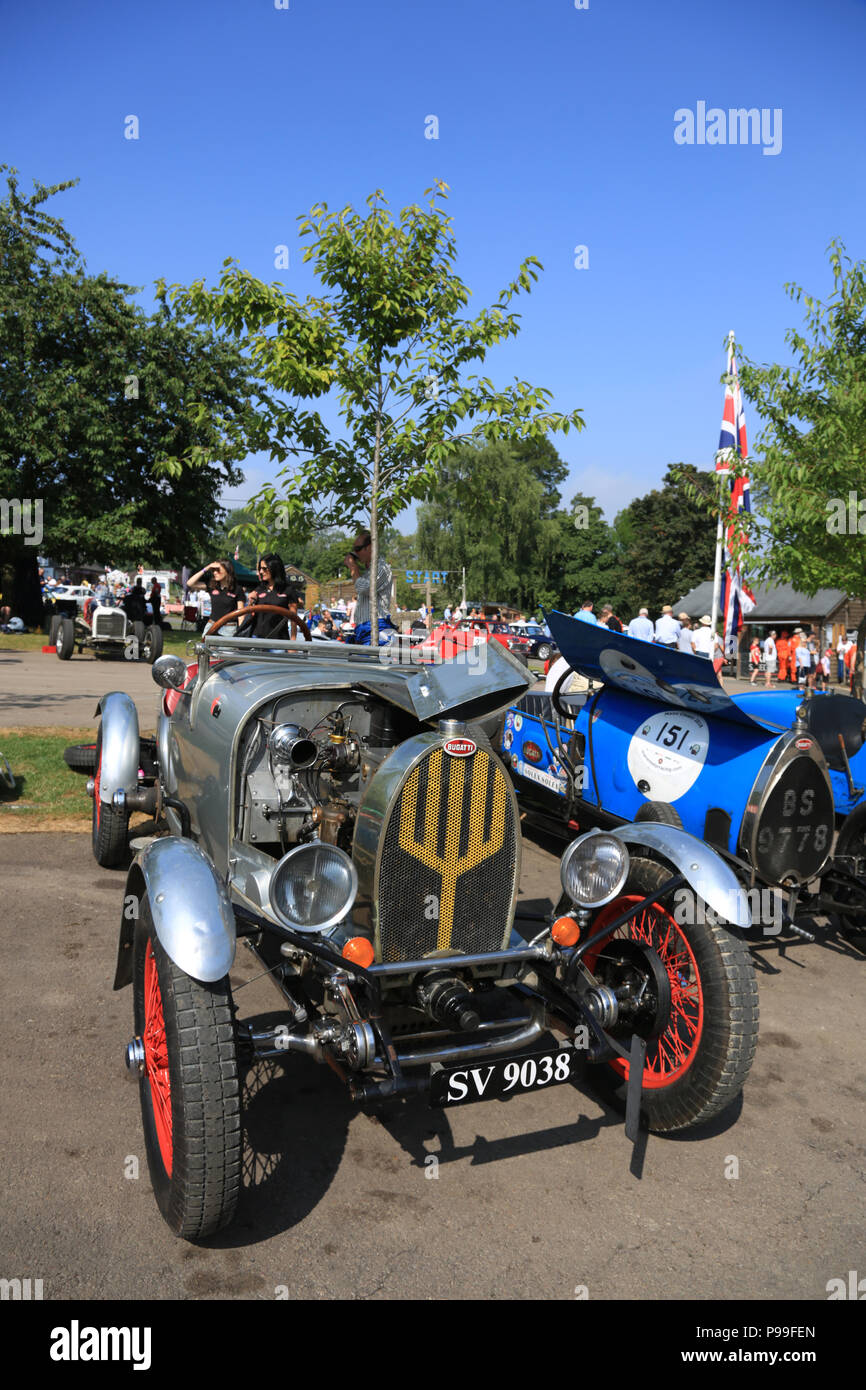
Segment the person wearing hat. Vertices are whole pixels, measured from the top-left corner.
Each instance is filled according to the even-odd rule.
[[[811,682],[811,654],[808,642],[801,628],[796,635],[796,652],[798,687],[808,687]]]
[[[680,627],[677,643],[678,650],[691,655],[695,654],[694,634],[692,630],[691,620],[686,612],[681,612],[678,616]]]
[[[696,655],[711,659],[715,645],[714,638],[711,628],[711,617],[705,613],[700,620],[694,636],[694,645]]]
[[[661,615],[655,624],[654,640],[657,644],[672,648],[676,648],[680,630],[680,624],[674,619],[672,606],[668,604],[663,606]]]

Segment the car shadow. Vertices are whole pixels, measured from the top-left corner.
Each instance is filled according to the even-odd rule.
[[[580,1101],[592,1100],[604,1111],[599,1117],[579,1112],[572,1122],[488,1140],[479,1132],[470,1144],[456,1142],[447,1111],[429,1107],[422,1096],[379,1104],[354,1105],[341,1081],[331,1070],[297,1054],[254,1061],[242,1074],[243,1149],[242,1154],[242,1188],[237,1214],[231,1226],[201,1243],[211,1248],[233,1248],[258,1243],[292,1229],[313,1212],[328,1191],[343,1161],[350,1125],[357,1114],[383,1128],[415,1168],[428,1172],[442,1165],[466,1161],[475,1166],[535,1155],[596,1140],[605,1129],[623,1129],[623,1110],[600,1088],[579,1075],[568,1086]],[[648,1134],[643,1126],[631,1151],[623,1134],[624,1160],[635,1178],[641,1179]],[[286,1018],[279,1011],[245,1019],[255,1031],[270,1029]],[[701,1135],[720,1132],[716,1121],[700,1130]],[[520,1096],[498,1104],[520,1103]]]
[[[247,1246],[292,1229],[315,1209],[329,1188],[339,1168],[345,1149],[349,1126],[355,1110],[342,1082],[330,1069],[300,1055],[288,1053],[285,1057],[260,1059],[242,1070],[242,1189],[236,1218],[228,1229],[217,1233],[205,1243],[212,1248]],[[272,1012],[244,1019],[254,1031],[265,1031],[285,1022],[285,1012]]]
[[[597,1099],[605,1113],[599,1118],[581,1114],[572,1122],[544,1129],[510,1135],[489,1141],[478,1132],[471,1144],[458,1144],[454,1137],[447,1110],[427,1107],[426,1101],[389,1102],[387,1106],[379,1108],[368,1107],[366,1112],[383,1127],[408,1155],[413,1166],[428,1172],[435,1158],[435,1167],[467,1160],[474,1166],[543,1153],[596,1139],[604,1129],[622,1127],[622,1120],[613,1107],[596,1097],[591,1087],[582,1081],[570,1084],[580,1097]],[[488,1103],[487,1107],[519,1103],[521,1096]],[[437,1149],[428,1147],[432,1140],[438,1144]]]
[[[13,803],[21,799],[26,785],[26,777],[12,773],[14,786],[10,787],[5,777],[3,765],[0,761],[0,803]]]
[[[768,975],[781,974],[781,968],[771,962],[773,957],[802,969],[808,968],[810,952],[825,950],[851,960],[861,961],[866,959],[866,932],[846,932],[835,918],[798,918],[798,924],[814,934],[815,940],[811,942],[798,937],[786,936],[775,936],[748,943],[756,970]],[[802,951],[803,959],[798,958]]]

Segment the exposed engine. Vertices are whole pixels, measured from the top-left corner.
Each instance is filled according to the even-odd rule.
[[[394,746],[422,728],[414,718],[365,692],[328,690],[317,700],[308,692],[296,700],[282,698],[248,725],[240,748],[237,838],[277,857],[296,845],[316,838],[351,852],[357,806],[369,781]]]

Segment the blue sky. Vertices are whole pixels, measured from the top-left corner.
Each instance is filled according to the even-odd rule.
[[[266,0],[148,0],[148,4],[3,0],[0,66],[0,161],[19,167],[22,185],[80,177],[80,185],[54,202],[94,272],[101,269],[144,289],[140,302],[151,307],[153,280],[213,282],[228,255],[265,280],[282,278],[301,296],[314,288],[296,233],[296,217],[320,199],[337,208],[382,187],[395,209],[419,199],[435,177],[449,183],[462,277],[474,291],[473,310],[491,301],[529,253],[546,267],[531,296],[522,298],[523,333],[487,359],[487,373],[504,383],[516,374],[553,390],[556,409],[582,408],[587,429],[554,441],[570,467],[565,500],[578,490],[595,496],[609,516],[659,482],[669,461],[709,466],[719,438],[725,336],[731,327],[754,360],[785,360],[784,332],[802,319],[782,288],[791,279],[822,295],[830,286],[825,247],[840,236],[855,260],[866,256],[864,57],[865,0],[657,3],[545,0],[291,0],[285,10]],[[677,144],[674,114],[706,107],[781,110],[781,149],[767,155],[760,144]],[[234,502],[253,491],[270,472],[253,459]],[[289,269],[274,269],[274,247],[290,246]],[[139,139],[123,138],[128,115],[139,117]],[[425,139],[425,117],[438,118],[438,139]],[[588,247],[588,269],[574,268],[578,245]],[[750,445],[759,424],[746,402]]]

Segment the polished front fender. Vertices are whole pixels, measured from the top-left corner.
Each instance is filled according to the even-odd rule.
[[[191,841],[172,836],[151,842],[135,859],[128,875],[121,926],[114,988],[118,989],[132,982],[133,939],[136,922],[145,893],[148,898],[156,935],[171,960],[187,974],[199,981],[210,983],[221,979],[229,972],[235,956],[236,932],[233,910],[225,887],[205,853]]]
[[[730,867],[714,850],[691,834],[675,827],[659,823],[643,822],[619,826],[609,832],[619,838],[628,846],[646,846],[666,858],[687,880],[698,896],[727,923],[743,928],[751,927],[752,919],[748,896]]]
[[[137,791],[140,760],[140,737],[136,706],[130,697],[122,692],[111,692],[100,699],[96,712],[102,715],[102,758],[99,782],[99,795],[102,802],[110,805],[115,792],[120,788],[128,793]]]

